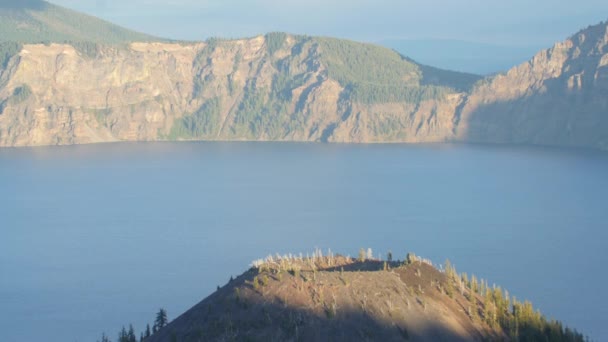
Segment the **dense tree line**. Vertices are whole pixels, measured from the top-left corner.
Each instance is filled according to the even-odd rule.
[[[165,309],[161,308],[157,313],[155,318],[154,323],[151,330],[149,323],[145,330],[141,332],[139,338],[137,336],[134,327],[130,323],[128,329],[123,326],[119,332],[117,338],[116,342],[143,342],[154,333],[155,333],[164,327],[169,323],[167,313]],[[96,342],[110,342],[114,341],[104,333],[103,333],[100,340]]]
[[[415,85],[419,84],[420,77],[418,67],[413,63],[402,59],[398,53],[380,46],[359,43],[347,40],[328,38],[314,38],[320,48],[320,56],[328,68],[329,77],[335,79],[344,86],[357,83]]]
[[[432,86],[407,86],[389,85],[367,84],[363,83],[361,84],[355,84],[350,87],[350,95],[352,99],[360,102],[370,104],[377,103],[398,102],[417,103],[428,100],[435,100],[443,98],[449,91],[447,88]]]
[[[191,115],[187,115],[175,120],[168,138],[173,140],[179,138],[184,138],[188,139],[195,138],[201,138],[210,136],[218,131],[220,123],[221,107],[221,99],[216,97],[205,102],[196,112]]]
[[[563,326],[561,322],[553,320],[547,320],[538,310],[534,310],[531,302],[527,301],[521,302],[500,287],[495,286],[489,287],[486,280],[480,280],[474,275],[469,277],[466,273],[458,274],[450,262],[446,260],[445,271],[447,278],[446,293],[451,297],[455,291],[459,291],[470,301],[470,308],[469,315],[474,319],[481,319],[489,326],[495,329],[499,328],[514,341],[582,342],[586,341],[583,335],[575,330]]]
[[[387,102],[404,102],[417,103],[424,100],[439,99],[449,92],[454,92],[451,88],[443,85],[439,82],[423,85],[424,78],[422,72],[423,68],[392,50],[369,44],[363,44],[344,40],[329,38],[315,38],[320,47],[320,56],[328,70],[328,76],[336,80],[344,87],[351,90],[348,94],[352,100],[369,104]]]
[[[0,42],[0,69],[5,69],[7,66],[10,59],[21,51],[22,47],[22,44],[17,42]]]
[[[275,52],[279,50],[284,46],[287,36],[287,34],[283,32],[272,32],[265,35],[266,43],[267,50],[269,55],[273,56]]]

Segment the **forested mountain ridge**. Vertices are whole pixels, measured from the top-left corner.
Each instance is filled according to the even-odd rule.
[[[124,35],[120,42],[89,40],[52,39],[43,44],[29,44],[25,41],[0,43],[0,146],[56,145],[120,141],[194,140],[310,141],[325,142],[465,142],[518,143],[608,149],[608,129],[606,23],[590,27],[506,73],[487,78],[424,66],[387,48],[345,40],[274,33],[247,39],[230,40],[212,39],[205,42],[169,42]],[[16,10],[0,6],[0,16]],[[47,11],[28,8],[17,11]],[[49,4],[32,0],[33,4]]]
[[[461,103],[464,93],[479,77],[421,66],[386,48],[342,40],[272,33],[264,36],[239,40],[211,40],[199,43],[133,43],[127,46],[97,45],[91,50],[67,44],[26,45],[14,56],[7,59],[6,68],[0,77],[0,145],[11,146],[86,143],[110,141],[191,140],[335,141],[345,142],[420,141],[442,141],[453,133],[452,112]]]

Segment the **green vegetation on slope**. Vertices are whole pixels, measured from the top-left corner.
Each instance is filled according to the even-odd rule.
[[[369,104],[387,102],[404,102],[416,103],[421,101],[442,99],[447,93],[458,91],[467,91],[480,77],[475,75],[453,72],[422,66],[392,50],[379,46],[331,38],[313,38],[319,44],[321,59],[327,67],[329,77],[338,81],[341,85],[350,90],[349,96],[353,100]]]
[[[46,44],[55,43],[66,43],[71,45],[85,56],[92,58],[97,56],[103,45],[118,45],[136,41],[161,41],[161,39],[123,28],[105,21],[98,18],[57,6],[41,0],[24,0],[18,1],[0,0],[0,69],[6,69],[9,60],[19,52],[24,44],[42,43]]]
[[[329,77],[338,81],[341,85],[346,86],[351,84],[392,85],[418,85],[421,78],[420,72],[416,64],[403,60],[400,55],[391,50],[379,46],[332,38],[313,38],[319,43],[321,58],[328,68]]]
[[[192,115],[188,115],[176,120],[172,128],[168,138],[172,140],[183,138],[189,139],[211,137],[213,133],[216,133],[219,128],[221,109],[221,100],[218,98],[213,98],[203,104],[199,110]]]
[[[240,104],[235,115],[233,131],[231,132],[236,136],[240,136],[251,138],[281,139],[289,130],[290,117],[288,111],[288,100],[281,96],[281,92],[273,91],[263,88],[256,88],[250,84],[245,90],[244,99]],[[273,89],[276,82],[276,77],[273,83]]]
[[[453,90],[446,87],[428,85],[410,86],[384,84],[367,84],[364,83],[351,85],[349,89],[351,96],[359,101],[367,104],[393,102],[399,102],[418,103],[422,101],[440,99]]]
[[[26,101],[33,94],[32,90],[29,85],[23,84],[13,90],[12,96],[9,97],[0,102],[0,115],[3,113],[7,106],[15,106],[20,104]]]
[[[474,275],[469,276],[465,273],[458,274],[456,270],[448,260],[445,266],[445,281],[443,290],[451,298],[459,291],[469,301],[468,313],[473,319],[486,324],[493,329],[499,329],[514,341],[564,341],[581,342],[585,340],[583,334],[564,326],[561,322],[554,320],[548,320],[540,311],[535,309],[530,301],[521,302],[517,298],[510,296],[508,291],[504,290],[499,286],[494,285],[490,287],[485,279],[479,279]]]
[[[480,81],[484,79],[483,76],[455,71],[446,70],[424,65],[419,64],[421,70],[423,75],[423,78],[421,82],[422,85],[442,85],[456,90],[460,92],[468,92]],[[410,60],[408,57],[402,57],[405,59]]]
[[[97,18],[74,11],[39,0],[30,0],[28,1],[13,2],[4,1],[0,2],[0,41],[5,42],[10,41],[22,43],[63,42],[83,41],[113,44],[136,41],[158,41],[159,39],[151,36],[126,29]]]
[[[29,98],[32,94],[32,91],[30,87],[26,84],[23,85],[19,87],[18,87],[13,91],[13,95],[10,99],[10,101],[14,104],[18,104],[23,102]]]
[[[251,138],[259,135],[263,118],[267,118],[270,117],[270,109],[266,99],[267,90],[256,88],[252,81],[250,82],[246,88],[244,93],[244,97],[237,110],[234,121],[233,133],[238,136],[242,136]]]
[[[240,139],[280,139],[298,127],[292,112],[292,90],[305,84],[311,76],[307,72],[300,70],[303,50],[293,49],[291,54],[282,58],[272,56],[286,45],[287,33],[269,33],[266,37],[266,54],[268,58],[267,63],[271,64],[273,69],[271,86],[260,87],[257,83],[257,78],[249,79],[244,87],[238,86],[234,80],[234,75],[238,70],[243,58],[242,52],[238,51],[234,54],[233,67],[232,73],[227,76],[226,82],[222,82],[212,73],[203,74],[203,70],[212,63],[212,57],[218,48],[222,48],[227,41],[215,38],[209,39],[206,46],[199,52],[193,63],[194,69],[200,70],[198,75],[194,78],[193,98],[201,98],[210,87],[215,87],[212,92],[222,88],[226,95],[230,97],[242,95],[233,112],[229,124],[230,130],[226,133]],[[215,138],[220,129],[218,120],[221,113],[219,106],[210,106],[206,103],[199,112],[176,120],[168,137],[170,139],[180,139]],[[300,45],[308,42],[307,38],[301,40]],[[216,108],[213,114],[209,113],[209,108]],[[212,125],[213,127],[202,128],[206,125]],[[210,116],[215,117],[211,122]]]
[[[249,138],[282,139],[289,133],[301,127],[300,116],[292,114],[299,112],[298,106],[292,107],[293,100],[292,95],[293,90],[303,85],[309,80],[310,74],[306,72],[296,71],[300,63],[302,50],[294,49],[290,55],[281,59],[274,59],[272,63],[275,70],[270,89],[260,88],[253,82],[249,82],[244,91],[244,96],[235,115],[233,134],[237,136],[245,136]],[[273,44],[269,40],[266,44],[275,45],[273,49],[269,48],[269,54],[280,45],[284,44],[286,37],[281,34],[272,34],[270,40],[277,39]],[[303,39],[302,44],[307,41]]]
[[[266,44],[268,53],[271,57],[274,53],[281,49],[284,45],[287,37],[287,34],[283,32],[273,32],[266,34],[265,39],[266,37]]]
[[[227,40],[215,38],[209,39],[193,61],[193,68],[198,71],[193,80],[194,84],[192,99],[221,96],[231,107],[217,111],[225,115],[225,122],[220,128],[215,121],[209,121],[208,106],[200,112],[176,120],[168,139],[214,139],[220,136],[238,139],[259,140],[281,140],[291,135],[308,134],[304,128],[307,118],[312,114],[307,112],[311,94],[321,87],[327,79],[337,80],[344,88],[344,92],[338,94],[341,108],[347,108],[353,102],[368,104],[405,102],[415,104],[425,101],[440,101],[448,94],[467,90],[480,77],[473,75],[449,72],[420,65],[391,50],[378,46],[337,39],[300,36],[290,36],[285,33],[277,32],[265,35],[264,57],[247,66],[242,65],[243,53]],[[370,127],[378,127],[373,132],[386,136],[393,136],[394,128],[403,126],[391,118],[388,122],[372,123]],[[211,71],[219,58],[232,58],[233,70],[224,78]],[[237,82],[239,70],[248,67],[254,74],[242,84]],[[321,140],[326,139],[332,128],[323,131]],[[297,92],[299,98],[293,99],[294,90],[305,86]],[[210,124],[215,126],[202,128]],[[267,79],[273,80],[269,85]]]
[[[5,69],[7,66],[10,59],[14,56],[20,51],[22,47],[22,43],[12,42],[0,42],[0,69]]]

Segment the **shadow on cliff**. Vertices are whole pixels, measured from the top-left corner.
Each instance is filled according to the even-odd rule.
[[[554,321],[549,322],[540,316],[524,313],[529,309],[513,310],[525,314],[510,317],[504,325],[491,327],[475,320],[483,315],[478,303],[474,316],[466,312],[472,309],[468,299],[461,293],[455,293],[451,296],[444,296],[442,292],[433,291],[438,284],[445,284],[446,276],[434,267],[423,262],[415,263],[392,272],[378,272],[377,276],[368,276],[358,271],[377,271],[379,265],[385,262],[370,261],[356,262],[355,267],[346,280],[340,275],[326,273],[343,267],[323,268],[322,272],[309,270],[305,271],[274,272],[268,268],[260,272],[256,269],[251,269],[222,287],[173,321],[145,341],[149,342],[168,341],[192,342],[205,341],[459,341],[508,340],[513,321],[520,325],[516,333],[522,341],[583,341],[583,336]],[[410,290],[400,291],[394,281],[395,273]],[[529,313],[534,312],[530,304]]]
[[[498,99],[496,95],[501,92],[508,93],[510,89],[497,89],[491,78],[488,84],[480,86],[473,90],[466,104],[458,108],[455,117],[457,128],[455,132],[459,140],[468,142],[558,146],[569,147],[608,148],[608,73],[608,65],[602,65],[602,58],[607,51],[595,51],[598,37],[602,36],[606,25],[596,25],[585,30],[586,39],[581,39],[577,49],[571,49],[559,77],[544,79],[540,86],[536,84],[533,89],[529,89],[518,96],[507,101]],[[501,87],[518,87],[522,77],[515,72],[503,76]],[[539,81],[530,80],[531,85]],[[550,58],[550,49],[546,57]],[[576,35],[571,39],[577,40]],[[547,63],[542,61],[535,63]]]
[[[482,76],[464,72],[442,69],[427,65],[422,64],[402,54],[395,50],[392,50],[396,53],[399,54],[402,60],[415,64],[420,68],[422,79],[421,77],[420,84],[424,86],[428,85],[449,87],[461,92],[466,92],[470,91],[476,82],[483,78]]]

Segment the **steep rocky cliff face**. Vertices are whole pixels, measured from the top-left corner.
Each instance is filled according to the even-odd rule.
[[[375,46],[334,39],[294,36],[278,33],[242,40],[214,40],[198,43],[132,43],[128,45],[34,44],[24,45],[13,53],[6,53],[0,71],[0,146],[54,145],[118,141],[197,140],[316,141],[329,142],[439,142],[452,141],[532,144],[608,148],[608,26],[603,23],[582,31],[567,40],[539,53],[529,62],[516,67],[505,74],[478,81],[479,77],[422,66],[390,50]]]
[[[54,44],[49,46],[41,45],[25,45],[19,55],[11,60],[0,79],[3,86],[0,95],[2,101],[0,119],[0,144],[7,146],[87,143],[122,140],[150,140],[158,137],[158,130],[171,124],[172,114],[186,109],[188,98],[181,93],[190,93],[193,86],[191,62],[196,52],[195,47],[186,48],[156,44],[133,44],[130,50],[108,49],[95,58],[85,57],[71,46]]]
[[[531,60],[510,70],[505,74],[484,81],[477,85],[468,98],[461,112],[457,113],[460,124],[457,130],[458,140],[481,142],[531,144],[585,147],[608,149],[608,23],[601,23],[581,31],[565,41],[556,44],[550,49],[541,51]]]
[[[9,59],[0,77],[0,145],[9,146],[88,143],[112,141],[185,140],[268,140],[361,142],[384,141],[444,141],[453,135],[453,113],[464,97],[463,90],[477,79],[473,76],[462,74],[464,82],[455,73],[431,71],[426,75],[421,67],[389,50],[373,46],[336,40],[271,34],[250,39],[227,41],[214,40],[197,44],[134,43],[126,47],[101,47],[93,53],[84,53],[68,44],[26,45],[17,55]]]

